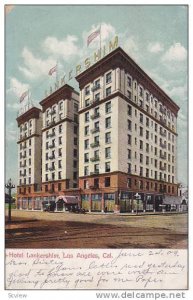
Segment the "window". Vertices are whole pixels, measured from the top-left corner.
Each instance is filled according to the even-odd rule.
[[[140,140],[140,150],[143,150],[143,141]]]
[[[146,169],[146,176],[148,179],[149,175],[149,169]]]
[[[105,158],[111,158],[111,147],[107,147],[109,148],[105,148]]]
[[[85,122],[89,122],[89,112],[86,112],[85,115]]]
[[[95,173],[99,173],[99,164],[95,164],[94,167],[94,171]]]
[[[146,130],[146,139],[149,139],[149,131]]]
[[[157,136],[155,134],[155,142],[157,145]]]
[[[106,113],[110,113],[111,111],[111,101],[110,101],[106,103],[105,106],[105,111]]]
[[[77,145],[77,138],[75,136],[74,141],[74,145]]]
[[[31,139],[29,139],[29,146],[31,146]]]
[[[88,180],[84,180],[84,189],[88,189],[89,187],[89,185]]]
[[[100,99],[100,93],[95,94],[95,98],[94,96],[95,100],[95,101],[99,101]]]
[[[110,177],[105,177],[105,187],[110,187]]]
[[[58,142],[60,146],[62,143],[62,137],[59,137]]]
[[[140,154],[140,163],[143,163],[143,154]]]
[[[75,159],[73,162],[73,168],[77,168],[77,161]]]
[[[84,134],[86,137],[89,133],[89,126],[85,126]]]
[[[127,91],[127,96],[130,101],[131,99],[131,92],[129,91]]]
[[[106,74],[106,84],[110,83],[112,79],[111,78],[112,73],[110,72]]]
[[[58,183],[58,191],[61,191],[61,183]],[[58,177],[59,179],[59,176]]]
[[[62,148],[59,148],[58,151],[58,156],[61,157],[62,155]]]
[[[62,179],[61,172],[60,170],[58,173],[58,179]]]
[[[142,98],[143,96],[143,88],[141,87],[139,87],[139,94]]]
[[[149,95],[150,94],[146,93],[146,101],[149,102]]]
[[[110,162],[106,162],[105,165],[105,172],[110,172]]]
[[[128,145],[131,145],[131,136],[132,135],[128,134]]]
[[[89,174],[89,168],[90,167],[86,166],[84,168],[84,176],[90,175]]]
[[[29,160],[29,166],[31,166],[31,157]]]
[[[143,136],[143,127],[140,127],[140,136]]]
[[[108,87],[106,90],[106,97],[110,95],[111,93],[111,87]]]
[[[84,161],[85,163],[89,162],[89,153],[85,153],[84,156]]]
[[[130,130],[131,132],[132,128],[132,124],[131,120],[128,120],[128,130]]]
[[[45,179],[47,182],[48,180],[48,174],[46,174]]]
[[[111,132],[107,132],[106,134],[105,132],[105,143],[108,143],[106,144],[111,143]]]
[[[89,95],[90,93],[90,86],[86,86],[88,87],[85,87],[85,95]]]
[[[131,77],[128,76],[127,79],[128,86],[131,87],[131,83],[132,83]]]
[[[29,155],[31,155],[31,149],[29,149]]]
[[[144,124],[143,123],[143,114],[140,113],[140,123]]]
[[[132,108],[129,104],[128,106],[128,115],[131,116],[132,116]]]
[[[105,119],[105,126],[106,128],[110,128],[111,126],[111,117],[109,117]]]
[[[77,157],[77,149],[74,149],[73,154],[74,157]]]
[[[130,175],[131,171],[131,163],[128,163],[128,172]]]
[[[131,149],[128,149],[128,159],[131,159]]]
[[[156,156],[157,154],[157,147],[155,147],[154,152]]]
[[[99,188],[99,178],[94,178],[94,186],[95,188]]]
[[[59,133],[62,133],[62,125],[63,124],[59,125]]]
[[[77,134],[78,132],[78,127],[76,126],[74,126],[74,134]]]
[[[77,180],[77,172],[73,172],[73,180]]]
[[[77,112],[78,112],[78,104],[76,103],[74,103],[74,111]]]
[[[89,147],[89,139],[88,139],[84,141],[84,149],[88,149]]]
[[[59,160],[58,163],[58,168],[62,168],[62,160]]]
[[[85,107],[88,107],[89,105],[89,101],[91,100],[87,99],[85,101]]]
[[[143,176],[143,167],[140,167],[140,176]]]
[[[74,114],[74,122],[77,123],[78,123],[78,115],[76,114]]]
[[[59,113],[59,120],[62,120],[63,116],[63,113]]]
[[[94,84],[94,89],[96,89],[100,88],[100,79],[99,79],[95,81]]]
[[[149,165],[149,156],[146,156],[146,165]]]
[[[149,119],[150,118],[146,117],[146,126],[149,127]]]

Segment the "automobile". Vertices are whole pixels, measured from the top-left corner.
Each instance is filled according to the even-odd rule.
[[[46,212],[52,212],[50,211],[54,212],[55,210],[55,208],[56,206],[54,202],[52,203],[48,203],[44,205],[43,211]]]
[[[76,206],[72,206],[69,210],[69,212],[76,213],[85,214],[86,213],[85,209],[80,208]]]

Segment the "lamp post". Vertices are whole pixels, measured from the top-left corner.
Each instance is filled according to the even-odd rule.
[[[16,185],[12,184],[12,182],[11,178],[10,178],[5,186],[8,190],[9,200],[8,216],[8,222],[11,222],[11,199],[12,201],[11,194],[11,190],[16,187],[14,186]]]

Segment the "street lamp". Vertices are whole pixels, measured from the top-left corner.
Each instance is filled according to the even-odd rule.
[[[9,201],[8,216],[8,222],[11,222],[11,199],[12,201],[11,194],[11,190],[16,187],[14,186],[16,185],[12,184],[12,182],[11,178],[10,178],[5,186],[8,190],[9,197]]]

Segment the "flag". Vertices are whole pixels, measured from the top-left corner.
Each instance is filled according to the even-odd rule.
[[[28,90],[23,93],[22,94],[20,97],[20,103],[24,100],[27,95],[28,95],[29,91]]]
[[[87,48],[89,45],[92,41],[94,39],[99,35],[100,35],[100,29],[99,29],[95,31],[88,36],[87,41]]]
[[[57,63],[56,66],[52,67],[49,71],[48,75],[50,75],[50,77],[53,73],[57,71]]]

